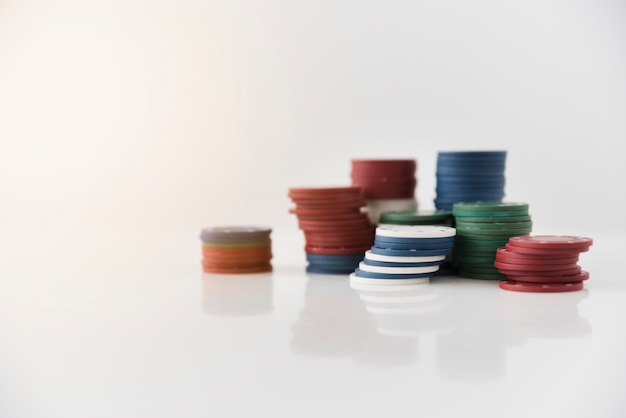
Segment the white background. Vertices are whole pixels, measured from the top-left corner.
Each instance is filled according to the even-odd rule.
[[[5,418],[134,418],[282,416],[394,416],[624,417],[626,335],[619,319],[625,316],[626,287],[622,273],[626,124],[626,5],[618,0],[440,1],[16,1],[0,0],[0,417]],[[303,240],[286,193],[291,186],[349,185],[351,158],[415,158],[418,162],[417,197],[422,208],[433,208],[437,150],[508,150],[506,200],[529,202],[535,233],[585,235],[595,239],[591,250],[581,256],[581,265],[592,274],[583,291],[549,295],[500,291],[494,282],[442,277],[423,288],[427,300],[439,302],[431,319],[398,315],[400,326],[452,326],[452,333],[395,339],[378,332],[375,320],[344,277],[308,277],[304,272]],[[274,273],[237,278],[201,276],[198,233],[203,226],[254,223],[273,227]]]
[[[623,161],[626,132],[626,5],[618,1],[284,1],[1,1],[0,10],[0,225],[68,229],[101,227],[124,230],[183,228],[195,236],[202,226],[226,224],[259,224],[272,226],[278,233],[296,228],[286,193],[289,187],[348,184],[351,158],[417,158],[417,197],[422,208],[433,207],[436,153],[440,150],[499,149],[508,150],[506,200],[529,202],[536,233],[591,234],[597,228],[621,228],[617,215],[625,200],[620,185],[626,177]]]

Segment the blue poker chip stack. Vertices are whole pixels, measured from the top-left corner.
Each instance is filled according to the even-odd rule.
[[[350,274],[363,258],[363,254],[320,254],[306,253],[306,257],[308,264],[305,272],[319,274]]]
[[[426,283],[439,270],[440,266],[453,249],[456,232],[455,228],[445,226],[423,225],[382,225],[376,228],[374,244],[365,254],[364,258],[350,276],[352,284],[373,285],[404,285]]]
[[[436,208],[442,210],[451,210],[454,203],[478,201],[501,202],[505,195],[505,173],[506,151],[446,151],[438,153],[436,172],[436,196],[434,203]]]

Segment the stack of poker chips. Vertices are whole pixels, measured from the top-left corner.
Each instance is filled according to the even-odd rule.
[[[353,271],[363,257],[365,251],[372,246],[374,231],[370,224],[368,216],[363,210],[366,204],[360,187],[349,186],[345,187],[326,187],[290,188],[288,195],[296,205],[288,211],[297,216],[299,228],[304,232],[306,257],[308,262],[307,272],[323,274],[347,274]]]
[[[434,201],[436,209],[450,210],[455,202],[482,201],[501,202],[504,196],[506,151],[449,151],[438,153],[436,171],[436,197]]]
[[[454,244],[455,236],[455,229],[451,227],[425,225],[421,226],[399,225],[384,225],[376,228],[374,243],[370,250],[366,252],[363,260],[350,276],[352,284],[379,285],[402,285],[428,283],[430,277],[438,271],[440,265],[451,252]]]
[[[494,265],[507,278],[500,281],[500,288],[507,290],[526,292],[562,292],[579,290],[583,289],[583,282],[589,278],[589,273],[582,270],[578,264],[580,252],[587,252],[594,241],[590,238],[578,236],[556,235],[537,235],[535,236],[520,236],[510,238],[504,247],[498,248]]]
[[[452,211],[457,233],[454,248],[451,259],[457,266],[459,275],[466,278],[492,280],[499,280],[505,278],[494,265],[497,249],[505,245],[511,237],[530,234],[532,227],[532,221],[528,211],[528,203],[504,202],[476,202],[472,203],[454,203]]]
[[[363,195],[367,201],[367,210],[372,225],[377,225],[381,213],[389,211],[407,211],[416,210],[418,205],[415,196],[417,181],[416,175],[417,163],[415,159],[400,159],[366,160],[354,159],[351,163],[351,175],[352,185],[360,187],[363,191]]]
[[[202,264],[205,273],[232,274],[243,274],[268,272],[272,271],[271,258],[272,260],[271,232],[270,228],[250,226],[228,226],[224,227],[214,227],[202,229],[200,236],[202,243]]]

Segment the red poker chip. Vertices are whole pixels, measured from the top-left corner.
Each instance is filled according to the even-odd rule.
[[[562,264],[512,264],[496,260],[494,262],[494,266],[499,269],[506,270],[533,271],[562,271],[572,269],[578,267],[576,262],[572,263]]]
[[[383,176],[391,178],[398,178],[414,176],[417,169],[417,161],[414,159],[355,159],[351,161],[351,174],[358,176],[370,176],[379,177]]]
[[[287,195],[293,199],[324,199],[341,198],[347,196],[357,196],[361,194],[361,188],[357,186],[345,186],[341,187],[318,187],[296,188],[290,188]]]
[[[590,275],[587,271],[581,271],[580,273],[571,275],[553,276],[534,275],[512,276],[507,276],[508,280],[530,283],[560,283],[581,282],[589,279]]]
[[[363,219],[369,222],[369,218],[367,213],[359,211],[358,213],[353,212],[349,213],[335,214],[309,215],[298,215],[297,217],[298,221],[335,221],[350,220]]]
[[[322,210],[331,209],[329,210],[337,209],[341,209],[360,208],[367,205],[367,201],[360,197],[358,199],[348,200],[343,201],[335,203],[308,203],[304,204],[298,201],[294,209],[324,209]]]
[[[567,256],[560,256],[562,255],[553,256],[522,254],[512,252],[503,247],[496,249],[496,256],[495,260],[506,263],[520,265],[525,265],[532,264],[530,265],[549,264],[576,264],[579,260],[579,254]]]
[[[582,251],[575,249],[561,249],[539,248],[527,247],[511,245],[510,242],[510,237],[508,242],[506,243],[504,248],[508,251],[519,254],[536,255],[559,257],[565,257],[577,255]]]
[[[289,213],[294,214],[297,216],[303,215],[306,216],[313,216],[317,215],[324,216],[334,215],[357,214],[361,213],[361,209],[357,207],[353,208],[307,208],[303,209],[298,207],[289,209]]]
[[[499,283],[499,287],[505,290],[523,292],[537,292],[542,293],[575,291],[583,289],[583,282],[555,283],[528,283],[509,280],[501,280]]]
[[[499,273],[509,276],[523,276],[530,275],[553,276],[562,276],[578,274],[583,270],[580,266],[576,266],[576,267],[568,269],[548,271],[539,271],[515,269],[508,269],[498,268]]]
[[[298,223],[300,229],[307,231],[343,231],[347,230],[368,231],[371,229],[369,219],[365,219],[360,217],[355,219],[344,219],[337,221],[336,220],[314,221],[299,220]]]
[[[509,238],[509,245],[518,247],[559,250],[568,250],[587,251],[594,241],[591,238],[578,236],[558,235],[538,235],[534,236],[517,236]]]

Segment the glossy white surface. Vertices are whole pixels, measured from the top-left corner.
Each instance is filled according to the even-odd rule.
[[[275,272],[264,275],[234,276],[202,275],[199,266],[199,242],[194,231],[131,233],[8,230],[0,238],[0,416],[9,418],[208,417],[283,416],[303,417],[338,416],[450,417],[455,416],[505,417],[623,417],[626,411],[623,390],[626,385],[626,332],[622,322],[626,316],[626,289],[620,266],[623,247],[618,234],[597,234],[590,252],[582,254],[580,264],[592,274],[584,291],[558,294],[529,294],[501,291],[494,282],[445,277],[433,279],[429,284],[385,291],[366,292],[352,289],[346,276],[307,275],[304,271],[304,255],[288,236],[274,235]]]

